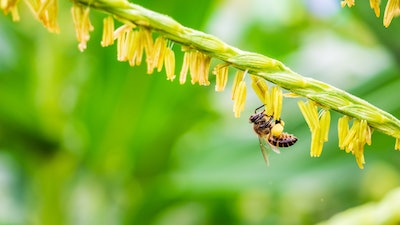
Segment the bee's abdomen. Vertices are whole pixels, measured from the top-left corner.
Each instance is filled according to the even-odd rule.
[[[281,135],[277,136],[273,136],[271,135],[268,140],[271,145],[278,147],[288,147],[294,145],[298,139],[294,135],[286,133],[282,133]]]

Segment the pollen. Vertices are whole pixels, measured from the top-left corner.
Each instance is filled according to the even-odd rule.
[[[219,64],[215,67],[214,68],[212,72],[216,77],[216,80],[215,91],[220,92],[224,91],[225,88],[227,83],[228,78],[229,64],[225,64],[227,63],[223,64]]]
[[[72,7],[71,11],[75,28],[77,39],[79,43],[78,46],[79,50],[82,52],[86,49],[87,45],[87,41],[91,38],[89,32],[93,31],[94,29],[90,21],[89,15],[90,11],[90,8],[78,4],[74,4]]]
[[[114,33],[114,20],[112,16],[109,16],[103,19],[103,31],[101,45],[102,46],[104,47],[112,45],[114,42],[113,31]]]
[[[279,137],[282,133],[284,129],[283,124],[281,123],[277,123],[276,125],[275,123],[275,127],[274,125],[271,130],[271,134],[276,137]]]

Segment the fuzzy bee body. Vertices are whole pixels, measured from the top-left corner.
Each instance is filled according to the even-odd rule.
[[[280,153],[278,147],[289,147],[295,144],[298,139],[293,135],[285,132],[281,132],[283,129],[283,121],[278,120],[274,120],[273,116],[268,116],[270,115],[265,114],[265,110],[259,112],[256,111],[264,106],[261,106],[255,110],[255,114],[251,115],[249,119],[253,125],[253,129],[259,138],[260,146],[262,153],[267,164],[268,164],[267,149],[269,146],[274,152]],[[277,132],[273,132],[274,127],[281,125],[281,130]]]

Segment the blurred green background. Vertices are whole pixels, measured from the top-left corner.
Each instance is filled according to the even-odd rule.
[[[147,75],[145,66],[131,68],[128,64],[116,61],[116,46],[100,48],[103,14],[92,10],[91,17],[95,29],[85,52],[78,52],[70,11],[71,2],[61,0],[59,19],[61,34],[51,34],[35,19],[24,4],[20,4],[21,21],[13,24],[9,16],[0,16],[0,224],[141,224],[164,225],[237,224],[312,224],[327,220],[336,214],[353,207],[380,200],[400,186],[400,152],[394,151],[395,139],[376,132],[373,136],[373,144],[365,148],[366,168],[361,171],[357,166],[354,157],[337,148],[337,113],[332,113],[331,137],[319,159],[309,157],[310,132],[297,106],[297,99],[284,99],[283,116],[286,131],[299,137],[298,143],[279,154],[270,153],[270,166],[266,167],[259,149],[258,141],[247,118],[260,103],[253,93],[248,93],[245,113],[238,120],[233,117],[229,86],[224,93],[216,93],[213,86],[203,87],[167,81],[164,72]],[[354,8],[341,9],[339,0],[319,1],[228,0],[224,1],[143,0],[135,2],[151,9],[171,16],[184,25],[216,35],[230,44],[245,50],[261,53],[280,60],[300,74],[318,79],[346,90],[399,117],[400,60],[399,21],[395,19],[387,30],[382,26],[382,18],[376,18],[367,2],[358,2]],[[178,72],[181,66],[180,46],[175,45]],[[231,69],[229,85],[233,82]],[[391,223],[384,224],[399,224],[400,219]]]

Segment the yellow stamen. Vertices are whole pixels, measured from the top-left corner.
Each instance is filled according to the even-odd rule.
[[[380,7],[379,9],[380,4],[380,0],[370,0],[370,7],[373,9],[376,16],[377,17],[381,16],[380,15]]]
[[[266,104],[265,95],[265,94],[268,90],[268,86],[265,80],[257,76],[251,75],[252,82],[251,85],[256,94],[263,103]]]
[[[231,99],[234,100],[235,100],[236,96],[236,94],[239,84],[243,79],[244,75],[244,72],[239,70],[238,70],[235,75],[234,81],[232,87],[232,92]]]
[[[125,24],[121,26],[116,29],[113,33],[113,38],[114,40],[118,38],[121,35],[129,30],[133,29],[134,28],[136,27],[134,26],[129,25],[131,24]]]
[[[191,51],[190,54],[190,60],[189,67],[191,79],[191,83],[194,84],[198,82],[199,80],[198,66],[199,66],[198,60],[199,56],[197,51]]]
[[[357,140],[354,145],[357,147],[354,150],[354,154],[356,159],[357,165],[358,165],[360,169],[364,169],[363,163],[364,164],[365,164],[364,151],[364,143],[361,143],[363,142]]]
[[[318,126],[312,133],[311,147],[311,151],[310,152],[311,157],[319,157],[322,151],[322,147],[323,147],[321,140],[321,134],[320,129]]]
[[[309,101],[305,104],[303,101],[299,101],[298,104],[301,111],[310,129],[312,135],[310,155],[313,157],[318,157],[322,154],[323,146],[324,142],[328,141],[330,122],[330,114],[329,110],[322,109],[320,118],[318,118],[318,108],[315,102]]]
[[[264,99],[265,109],[267,115],[273,115],[274,111],[273,98],[272,89],[268,89],[270,90],[265,91],[264,95]]]
[[[56,0],[29,0],[27,1],[26,1],[28,6],[33,13],[36,17],[50,32],[54,32],[57,33],[59,32],[59,28],[56,19],[57,21],[58,7],[58,1]]]
[[[273,102],[272,100],[273,110],[273,116],[275,120],[280,120],[281,113],[282,109],[282,91],[278,86],[274,86],[272,89],[272,94]]]
[[[367,126],[366,138],[365,139],[366,144],[371,145],[372,140],[371,139],[373,131],[373,129],[369,126]]]
[[[117,57],[118,61],[127,61],[128,59],[128,52],[130,48],[128,48],[129,44],[130,34],[132,31],[130,30],[126,30],[125,32],[120,34],[117,38]]]
[[[328,140],[330,124],[330,114],[329,110],[323,110],[321,117],[319,122],[321,130],[321,142],[327,142]]]
[[[165,50],[165,68],[167,76],[167,80],[171,80],[172,81],[174,80],[176,76],[175,75],[175,57],[173,49],[167,48]]]
[[[216,75],[216,82],[215,91],[220,92],[224,91],[225,88],[227,83],[229,67],[228,64],[218,64],[213,70],[212,74]]]
[[[90,8],[78,4],[74,4],[71,10],[77,38],[79,43],[78,47],[80,51],[84,51],[87,47],[86,43],[90,38],[89,31],[93,31],[94,27],[91,24],[89,16]]]
[[[359,131],[360,125],[360,120],[355,120],[353,123],[353,124],[344,140],[343,145],[344,147],[345,145],[346,151],[347,153],[353,151],[354,145],[354,141],[355,141],[357,137],[358,139],[357,135]]]
[[[246,85],[244,81],[240,81],[236,91],[235,94],[234,106],[233,110],[234,114],[235,117],[238,118],[240,117],[240,113],[244,110],[244,108],[246,97]]]
[[[341,7],[345,7],[347,5],[349,8],[355,5],[355,0],[345,0],[341,1]]]
[[[199,74],[199,85],[208,86],[210,83],[208,79],[209,73],[210,64],[211,60],[211,57],[205,54],[199,52],[200,57],[200,60],[198,60],[199,66],[198,64]]]
[[[125,45],[128,52],[127,54],[128,56],[129,62],[131,66],[137,65],[137,66],[141,64],[143,57],[144,53],[146,56],[146,62],[148,70],[147,71],[149,75],[152,71],[153,66],[152,65],[153,40],[151,35],[151,31],[148,29],[142,27],[138,30],[132,31],[132,33],[128,33],[126,41],[127,44]]]
[[[11,13],[12,19],[14,22],[19,20],[20,19],[17,6],[18,0],[0,0],[0,9],[4,11],[3,12],[6,16],[10,11]]]
[[[388,0],[388,2],[387,2],[384,14],[384,21],[383,23],[385,27],[388,27],[390,24],[393,18],[399,15],[400,13],[400,0]]]
[[[182,67],[180,73],[179,82],[180,84],[184,84],[186,81],[187,74],[190,62],[190,57],[191,59],[190,52],[186,52],[185,51],[184,56]]]
[[[350,118],[347,116],[342,116],[338,121],[338,130],[339,148],[343,150],[344,150],[345,147],[344,142],[345,139],[348,134],[349,130],[349,127],[348,122]]]
[[[20,20],[20,18],[17,6],[16,5],[10,9],[12,18],[12,21],[15,22]]]
[[[339,121],[339,126],[338,130],[344,129],[349,131],[348,132],[342,143],[339,141],[339,148],[344,149],[347,153],[351,152],[355,156],[357,164],[360,169],[364,169],[363,164],[365,164],[364,151],[364,147],[366,143],[370,145],[371,143],[371,139],[372,131],[368,124],[366,120],[355,120],[352,125],[352,127],[348,130],[348,123],[347,124],[348,118],[343,116]],[[342,139],[341,135],[339,132],[339,140]]]
[[[318,122],[318,126],[312,132],[312,143],[311,156],[315,157],[319,157],[322,153],[323,147],[324,142],[328,141],[329,130],[330,124],[330,114],[329,110],[322,110],[320,118]]]
[[[141,41],[143,44],[144,52],[146,56],[146,62],[148,70],[148,74],[152,74],[150,73],[149,72],[149,67],[150,69],[152,68],[153,60],[152,56],[153,50],[154,45],[151,30],[146,28],[142,28],[138,31],[142,34],[141,37]]]
[[[368,132],[367,127],[368,127],[367,122],[366,120],[360,120],[358,136],[358,140],[361,142],[365,143],[367,138],[367,130]]]
[[[114,21],[112,16],[109,16],[103,19],[103,33],[102,37],[101,46],[105,47],[106,46],[112,45],[114,42],[113,31],[114,33]]]
[[[126,30],[126,38],[125,43],[126,43],[123,51],[125,51],[127,56],[126,56],[130,66],[132,66],[132,67],[136,65],[137,57],[139,57],[139,53],[138,52],[140,48],[139,46],[141,45],[139,38],[139,31],[137,30],[133,30],[133,27],[130,27],[132,28]]]
[[[208,80],[209,69],[211,60],[211,57],[198,51],[191,51],[189,61],[190,61],[189,66],[190,73],[191,77],[191,82],[192,84],[199,83],[199,85],[209,85],[210,83]]]
[[[400,150],[400,138],[396,138],[395,146],[395,150]]]
[[[299,101],[298,104],[301,111],[311,131],[312,132],[318,128],[319,128],[318,111],[316,104],[313,102],[309,101],[306,103],[302,102],[304,101]]]
[[[153,59],[152,66],[151,68],[148,68],[148,72],[152,73],[154,68],[157,68],[157,70],[159,73],[162,69],[164,62],[165,55],[167,50],[167,42],[164,38],[163,36],[159,36],[155,41],[153,49],[152,58]]]

